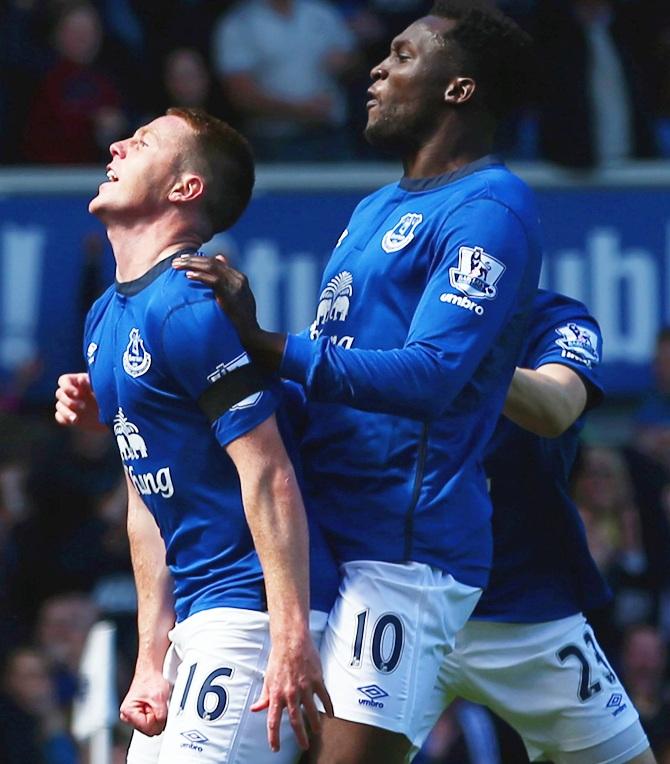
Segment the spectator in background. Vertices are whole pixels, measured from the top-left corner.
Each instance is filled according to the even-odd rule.
[[[549,0],[538,5],[536,40],[543,86],[539,95],[539,115],[540,149],[543,156],[558,163],[576,167],[592,167],[628,159],[654,156],[655,152],[649,99],[645,91],[647,79],[642,75],[645,38],[647,47],[652,34],[645,35],[653,17],[646,9],[647,3],[618,3],[613,0]]]
[[[624,454],[616,449],[601,447],[588,447],[583,452],[575,475],[574,486],[575,499],[586,527],[590,551],[614,593],[614,625],[620,632],[632,624],[642,621],[656,622],[661,596],[665,583],[664,567],[657,562],[657,557],[667,557],[667,550],[660,556],[654,544],[655,540],[665,541],[667,530],[663,516],[658,507],[651,506],[652,498],[639,492]]]
[[[670,327],[663,327],[657,335],[655,353],[652,365],[654,379],[654,388],[645,398],[635,417],[636,430],[634,440],[635,445],[638,450],[664,467],[670,475]]]
[[[219,83],[213,79],[202,54],[194,48],[182,47],[171,51],[164,60],[162,74],[162,102],[157,105],[156,114],[163,114],[170,107],[200,108],[221,119],[234,122],[231,108],[220,87]]]
[[[245,122],[245,131],[253,144],[257,158],[264,161],[286,160],[338,160],[351,156],[350,135],[343,128],[347,120],[346,96],[339,80],[356,65],[353,36],[334,6],[324,0],[250,0],[238,4],[220,19],[213,38],[213,60],[229,99]]]
[[[48,663],[50,675],[52,679],[57,703],[64,710],[68,709],[75,697],[78,689],[78,681],[79,667],[86,639],[90,630],[97,618],[98,612],[95,604],[91,597],[77,592],[73,592],[55,596],[45,601],[39,609],[35,633],[35,640]]]
[[[623,644],[621,670],[624,683],[640,715],[641,720],[653,749],[659,756],[659,763],[670,761],[670,697],[667,684],[667,648],[658,630],[650,625],[638,624],[631,627],[626,631]]]
[[[44,19],[47,15],[46,10],[47,0],[6,0],[0,3],[0,123],[2,127],[0,134],[0,163],[16,163],[21,161],[20,149],[23,131],[33,92],[50,65],[48,47],[45,43]]]
[[[80,760],[76,747],[67,730],[65,716],[58,706],[46,659],[38,650],[28,647],[19,647],[8,655],[2,675],[2,690],[0,696],[0,754],[3,764],[77,764]]]
[[[58,59],[38,86],[26,128],[24,146],[25,159],[39,163],[81,163],[94,162],[106,155],[109,144],[128,130],[127,119],[122,107],[122,98],[118,85],[99,63],[103,34],[100,18],[94,6],[85,1],[75,0],[62,7],[53,28],[52,45]]]
[[[12,529],[13,565],[9,573],[9,592],[10,604],[19,616],[30,622],[44,599],[63,592],[90,590],[100,578],[119,567],[119,561],[107,554],[104,544],[106,526],[97,511],[101,500],[117,487],[122,475],[118,462],[118,452],[114,440],[105,432],[60,432],[50,433],[50,439],[42,442],[31,466],[28,484],[31,513]]]

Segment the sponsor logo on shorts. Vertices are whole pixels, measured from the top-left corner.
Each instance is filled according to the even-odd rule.
[[[191,730],[179,733],[189,742],[181,743],[179,748],[191,750],[198,752],[203,752],[204,748],[203,746],[209,742],[207,737],[198,731],[196,730]]]
[[[616,716],[627,708],[627,704],[623,701],[623,697],[621,693],[613,693],[610,697],[605,707],[614,709],[612,713],[613,716]]]
[[[374,708],[384,708],[384,703],[380,702],[382,698],[389,697],[389,695],[381,688],[375,684],[359,687],[356,690],[367,697],[358,699],[359,705]]]

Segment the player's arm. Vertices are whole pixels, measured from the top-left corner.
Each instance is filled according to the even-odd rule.
[[[127,525],[133,570],[137,594],[138,655],[133,680],[121,707],[120,718],[148,736],[162,733],[167,717],[167,705],[170,689],[169,683],[163,678],[162,667],[169,644],[168,633],[175,623],[171,576],[166,564],[164,543],[154,519],[130,480],[126,477],[128,493],[128,508]]]
[[[255,301],[245,276],[229,266],[225,258],[184,257],[173,260],[173,267],[187,271],[188,276],[213,288],[220,305],[236,326],[243,344],[258,363],[304,385],[310,400],[342,403],[361,409],[424,419],[440,416],[457,396],[496,341],[499,334],[515,312],[522,287],[536,286],[538,263],[529,264],[531,254],[525,231],[517,217],[502,205],[488,199],[462,205],[458,215],[450,215],[449,229],[436,244],[439,254],[427,286],[414,314],[405,345],[398,349],[376,350],[337,347],[325,337],[312,342],[304,337],[263,331],[257,323]],[[450,284],[450,270],[458,264],[459,249],[476,244],[497,258],[505,269],[494,299],[486,299],[481,316],[445,301],[440,298],[446,291],[456,291]]]
[[[246,434],[229,443],[226,449],[239,473],[244,509],[264,575],[270,623],[272,647],[262,695],[252,710],[268,709],[268,741],[273,750],[279,750],[279,724],[285,706],[298,741],[303,748],[307,748],[308,741],[302,714],[303,707],[312,731],[319,731],[319,717],[312,695],[317,694],[331,714],[332,708],[323,680],[319,657],[309,633],[309,597],[308,532],[305,512],[296,478],[276,425],[275,417],[271,416]]]
[[[556,363],[549,363],[536,369],[516,368],[503,409],[504,415],[521,427],[539,436],[549,438],[558,437],[570,427],[582,413],[587,405],[588,393],[585,383],[577,372],[566,366]]]
[[[67,373],[60,376],[58,380],[58,387],[55,394],[56,399],[55,418],[58,423],[65,426],[77,426],[87,430],[100,430],[107,429],[99,420],[99,414],[97,402],[90,383],[89,374],[85,373]]]

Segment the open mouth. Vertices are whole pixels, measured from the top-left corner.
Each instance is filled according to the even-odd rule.
[[[109,182],[116,182],[118,181],[118,177],[112,168],[108,168],[106,174],[106,176]]]

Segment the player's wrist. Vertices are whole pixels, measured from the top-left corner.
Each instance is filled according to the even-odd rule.
[[[266,331],[257,326],[254,329],[249,331],[248,335],[242,338],[242,342],[256,362],[263,366],[267,370],[273,372],[278,371],[283,354],[286,341],[286,335],[279,333]]]

